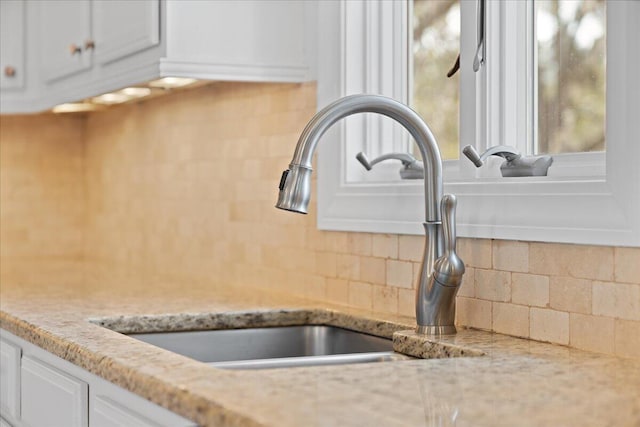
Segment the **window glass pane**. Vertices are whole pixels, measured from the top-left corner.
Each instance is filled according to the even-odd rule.
[[[443,159],[457,159],[459,155],[459,134],[458,130],[459,114],[459,74],[447,79],[446,73],[453,65],[459,52],[460,40],[460,7],[459,0],[413,0],[413,72],[412,107],[425,119],[439,143]]]
[[[535,0],[536,16],[538,72],[538,104],[537,153],[565,153],[601,151],[605,148],[605,0]]]

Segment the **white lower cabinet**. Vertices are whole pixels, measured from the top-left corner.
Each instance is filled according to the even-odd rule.
[[[121,388],[5,331],[0,329],[0,369],[0,427],[195,427],[194,423],[171,412],[141,397]]]
[[[49,426],[88,427],[88,384],[33,357],[24,356],[21,361],[21,420],[27,426]]]
[[[3,427],[9,422],[17,420],[20,414],[20,368],[21,350],[19,346],[12,344],[0,338],[0,414],[2,414],[2,420],[5,424],[0,424]]]
[[[144,417],[140,414],[133,411],[127,407],[120,404],[104,396],[97,396],[92,400],[91,411],[91,420],[92,427],[113,427],[128,426],[151,427],[159,427],[159,425],[153,421]]]
[[[121,427],[125,426],[146,427],[195,427],[195,423],[185,419],[161,407],[150,402],[143,398],[104,380],[97,378],[101,381],[90,384],[89,411],[90,427]]]

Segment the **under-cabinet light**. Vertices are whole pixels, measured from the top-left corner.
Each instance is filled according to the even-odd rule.
[[[96,105],[88,103],[63,103],[56,106],[52,108],[52,113],[69,113],[78,112],[93,111],[98,107]]]
[[[88,98],[78,102],[59,104],[50,110],[55,113],[62,113],[85,112],[104,109],[106,106],[115,105],[137,100],[148,97],[151,98],[168,93],[166,89],[176,89],[188,86],[196,87],[195,83],[201,85],[206,83],[192,78],[170,77],[166,77],[157,80],[135,86],[126,87],[122,89]]]
[[[148,85],[151,87],[156,87],[166,89],[176,88],[186,86],[196,82],[196,79],[191,78],[171,77],[167,77],[149,82]]]
[[[120,92],[115,92],[113,93],[106,93],[92,98],[91,101],[98,104],[109,105],[117,104],[125,102],[133,98]]]
[[[130,98],[141,98],[147,96],[151,94],[151,90],[150,88],[142,87],[128,87],[123,89],[118,92]]]

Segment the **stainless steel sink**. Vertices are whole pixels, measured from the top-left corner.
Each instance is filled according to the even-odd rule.
[[[394,360],[398,355],[394,353],[391,340],[332,326],[305,325],[299,326],[177,332],[128,334],[134,338],[179,354],[207,363],[218,368],[235,369],[254,369],[370,362]]]

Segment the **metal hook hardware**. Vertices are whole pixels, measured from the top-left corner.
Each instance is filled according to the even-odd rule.
[[[476,52],[474,57],[473,68],[474,72],[478,72],[481,66],[484,64],[486,51],[485,46],[485,0],[478,0],[477,7],[477,47]]]
[[[447,77],[450,78],[459,70],[460,66],[460,54],[458,54],[456,60],[454,64],[451,68],[447,73]]]

